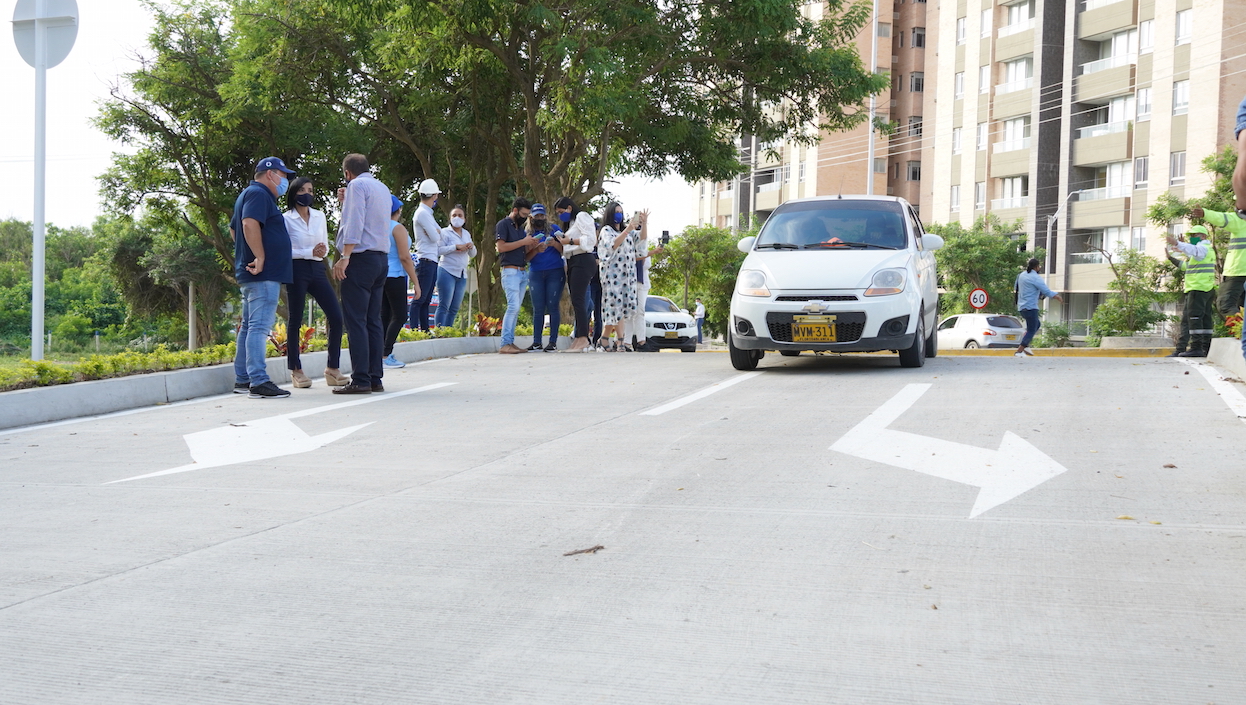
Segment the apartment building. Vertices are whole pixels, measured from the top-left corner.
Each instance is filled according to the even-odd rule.
[[[812,196],[857,193],[895,194],[909,199],[920,210],[922,167],[922,143],[925,127],[922,110],[926,102],[927,2],[877,0],[878,18],[876,43],[872,35],[873,26],[868,25],[856,36],[856,45],[866,67],[870,66],[871,49],[876,46],[877,71],[892,74],[892,91],[875,99],[876,114],[896,127],[890,136],[872,132],[866,124],[847,132],[823,133],[819,144],[804,146],[788,143],[764,144],[749,136],[742,136],[739,143],[741,159],[750,169],[736,179],[724,182],[704,182],[697,185],[696,223],[727,227],[750,222],[754,216],[763,220],[780,204],[792,199]],[[802,9],[811,19],[821,18],[827,7],[825,2],[808,2]],[[870,155],[870,138],[875,146],[872,161]]]
[[[1246,30],[1242,18],[1246,0],[1080,0],[1068,3],[1049,0],[959,0],[944,3],[930,20],[932,45],[926,74],[924,163],[931,165],[922,184],[923,219],[929,222],[958,222],[968,225],[985,213],[1022,221],[1029,246],[1047,249],[1046,275],[1052,287],[1065,294],[1066,305],[1050,302],[1049,319],[1071,323],[1076,334],[1106,293],[1113,275],[1100,250],[1114,251],[1120,244],[1162,258],[1165,235],[1146,222],[1146,210],[1164,192],[1185,198],[1204,193],[1212,178],[1199,170],[1202,160],[1232,142],[1235,111],[1246,90]]]

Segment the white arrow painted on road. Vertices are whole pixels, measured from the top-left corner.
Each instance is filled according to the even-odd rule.
[[[831,450],[977,487],[980,491],[969,517],[975,517],[1066,471],[1064,467],[1015,434],[1006,431],[998,451],[894,430],[887,429],[933,385],[911,383],[832,445]]]
[[[184,435],[193,463],[169,469],[105,483],[112,484],[216,467],[280,457],[315,450],[369,425],[368,423],[347,427],[312,437],[293,423],[290,419],[371,403],[450,386],[455,383],[439,383],[400,392],[372,395],[351,401],[308,409]]]

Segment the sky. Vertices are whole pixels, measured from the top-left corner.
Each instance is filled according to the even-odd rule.
[[[96,178],[109,167],[111,154],[124,148],[98,132],[90,123],[118,76],[137,67],[133,57],[143,48],[152,20],[137,0],[80,0],[79,5],[79,32],[74,48],[63,63],[47,72],[47,222],[64,227],[90,224],[102,213]],[[0,93],[6,103],[0,111],[0,218],[32,219],[33,210],[34,71],[18,54],[10,31],[0,38]],[[628,211],[644,208],[651,209],[651,229],[677,232],[694,222],[695,189],[677,176],[655,181],[639,177],[624,177],[609,187]],[[15,0],[8,0],[1,5],[3,18],[10,21]]]

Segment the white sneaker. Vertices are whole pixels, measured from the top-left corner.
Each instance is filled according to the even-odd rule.
[[[390,368],[405,368],[405,363],[399,360],[391,353],[391,354],[383,359],[383,366]]]
[[[1027,348],[1023,351],[1026,356],[1034,356],[1035,354],[1028,348]]]
[[[1014,357],[1025,357],[1025,353],[1019,351],[1019,352],[1014,353]]]

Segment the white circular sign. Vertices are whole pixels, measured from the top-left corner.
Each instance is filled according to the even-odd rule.
[[[969,303],[976,311],[986,307],[989,302],[989,296],[986,290],[981,288],[976,288],[969,294]]]
[[[59,64],[67,57],[75,43],[78,30],[78,11],[76,0],[17,0],[13,16],[13,29],[14,41],[21,56],[31,67],[37,67],[36,44],[36,31],[38,25],[46,29],[45,68],[51,68]]]

